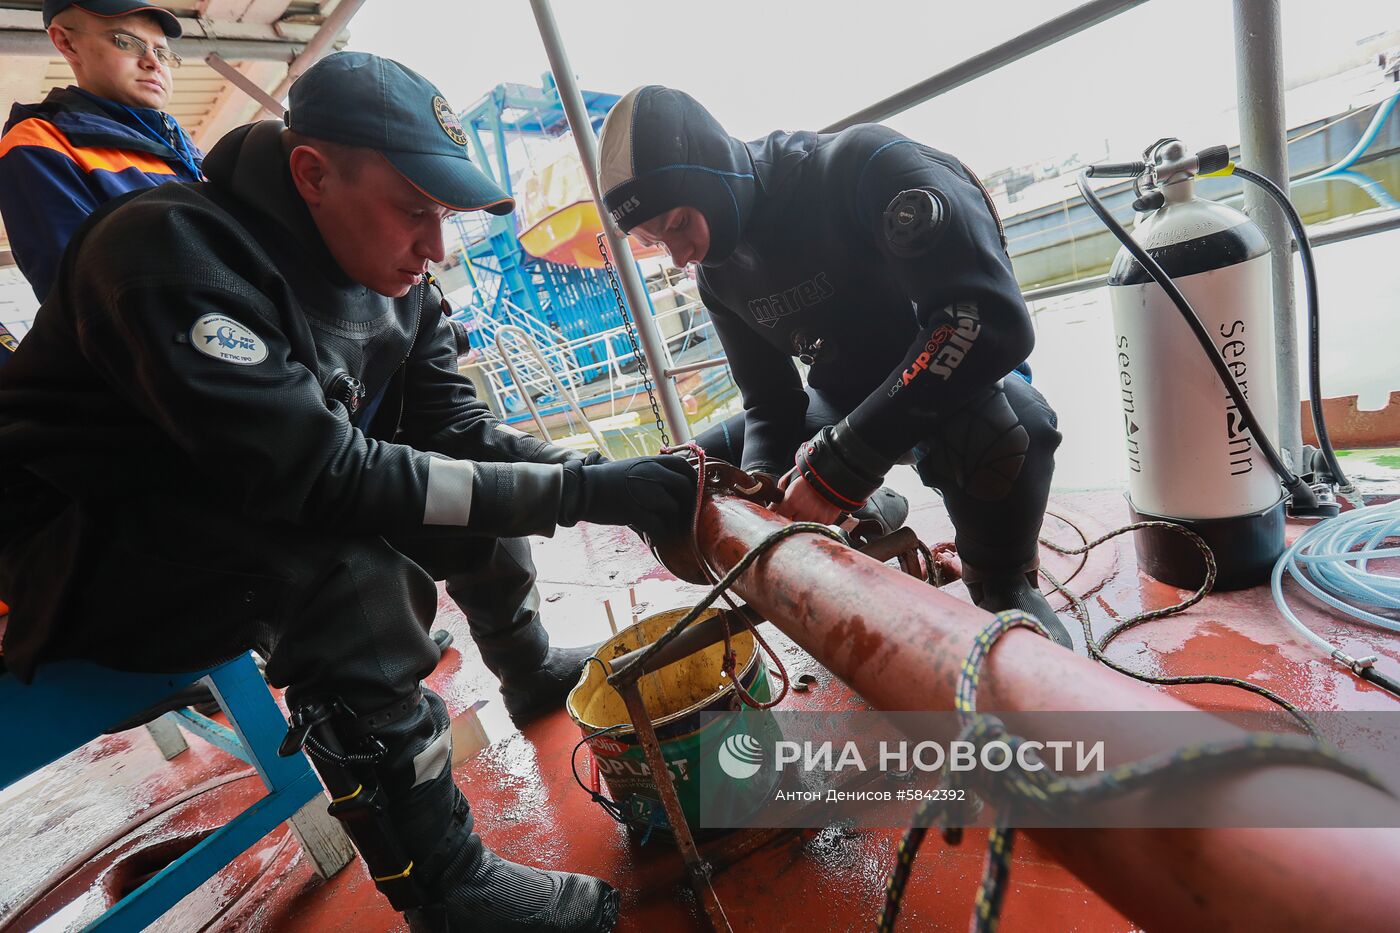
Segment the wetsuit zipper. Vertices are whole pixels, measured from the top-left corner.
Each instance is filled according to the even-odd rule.
[[[422,318],[426,309],[428,288],[424,281],[420,280],[418,286],[421,295],[419,312],[415,319],[414,327],[407,352],[386,383],[386,389],[411,357],[422,325]],[[398,410],[395,420],[396,425],[401,419],[403,411],[404,397],[405,393],[401,392],[398,402]],[[368,429],[370,425],[366,424],[364,428]]]

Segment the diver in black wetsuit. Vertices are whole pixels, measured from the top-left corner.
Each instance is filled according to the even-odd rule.
[[[954,526],[965,579],[975,603],[987,610],[1021,609],[1037,617],[1063,646],[1072,641],[1037,587],[1038,545],[1059,439],[1054,411],[1018,371],[1034,345],[1033,326],[1014,277],[999,220],[980,182],[955,158],[878,125],[860,125],[836,134],[778,131],[750,144],[732,138],[700,104],[681,91],[650,85],[627,93],[606,119],[600,143],[600,186],[613,220],[644,242],[666,244],[677,266],[697,261],[699,287],[743,397],[745,412],[698,438],[707,453],[780,478],[786,492],[780,515],[827,522],[866,503],[895,462],[913,462],[925,485],[941,491]],[[792,357],[810,365],[805,390]]]

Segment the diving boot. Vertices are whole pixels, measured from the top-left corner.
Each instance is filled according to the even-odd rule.
[[[471,807],[453,781],[451,725],[442,699],[423,688],[393,706],[368,715],[354,716],[340,706],[316,705],[296,709],[289,737],[304,736],[312,762],[333,798],[330,813],[340,819],[364,860],[378,889],[405,918],[412,933],[605,933],[615,925],[619,904],[618,892],[600,879],[584,875],[543,870],[510,862],[487,849],[474,829]]]
[[[569,693],[578,682],[587,659],[600,649],[603,641],[592,645],[576,648],[550,648],[538,666],[532,670],[516,673],[500,670],[501,692],[506,710],[517,725],[521,725],[545,713],[560,707]]]
[[[479,853],[474,867],[460,872],[453,866],[449,873],[460,880],[443,892],[441,902],[403,912],[411,933],[570,933],[608,933],[616,923],[620,899],[617,891],[601,879],[579,874],[541,870],[505,860],[478,843]]]
[[[1056,643],[1072,650],[1073,642],[1069,633],[1038,588],[1038,569],[987,574],[965,563],[962,578],[974,603],[980,608],[992,612],[1020,610],[1038,620]]]

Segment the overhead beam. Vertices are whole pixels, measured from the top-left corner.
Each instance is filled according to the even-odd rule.
[[[200,0],[197,9],[200,18],[208,20],[268,24],[276,22],[282,18],[290,4],[287,0]]]
[[[246,10],[240,18],[242,22],[257,23],[274,23],[281,19],[290,5],[288,0],[252,0],[246,3]]]
[[[284,101],[292,83],[331,49],[332,45],[337,41],[366,0],[341,0],[308,40],[304,49],[289,66],[288,73],[270,94],[277,101]]]
[[[278,22],[270,24],[205,21],[181,18],[184,36],[171,45],[182,57],[202,59],[213,52],[228,60],[270,60],[291,62],[301,55],[317,32],[317,25]],[[43,25],[41,12],[32,10],[0,10],[0,55],[54,57],[56,53]]]
[[[231,129],[270,113],[266,108],[271,96],[263,89],[272,86],[285,74],[286,66],[280,62],[263,61],[227,62],[217,56],[210,56],[205,62],[228,79],[210,109],[208,115],[193,134],[196,143],[205,149]],[[280,117],[280,106],[278,112],[269,114]]]
[[[846,117],[822,129],[824,133],[836,132],[857,124],[879,122],[985,75],[1142,4],[1147,0],[1094,0],[1037,26],[1030,30]]]
[[[280,102],[274,98],[256,82],[252,80],[237,67],[226,61],[216,54],[211,54],[205,58],[206,64],[225,79],[234,87],[241,91],[249,97],[271,116],[278,116],[281,109]]]
[[[213,20],[239,21],[252,0],[199,0],[196,7],[199,18]]]

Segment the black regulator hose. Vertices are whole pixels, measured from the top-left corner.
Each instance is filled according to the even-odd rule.
[[[1292,498],[1294,507],[1306,510],[1318,508],[1318,503],[1311,487],[1285,464],[1251,409],[1245,396],[1230,372],[1224,359],[1199,317],[1173,281],[1143,247],[1133,240],[1127,231],[1115,220],[1089,186],[1088,181],[1092,174],[1086,169],[1077,176],[1077,185],[1084,200],[1120,243],[1161,287],[1181,313],[1235,404],[1256,443]]]
[[[1312,249],[1300,216],[1284,191],[1271,179],[1239,166],[1233,166],[1229,172],[1255,184],[1267,192],[1284,212],[1296,242],[1303,271],[1308,312],[1308,335],[1310,408],[1315,432],[1329,472],[1333,481],[1344,490],[1349,490],[1351,485],[1344,475],[1336,456],[1327,431],[1322,405],[1320,366],[1320,336],[1318,287]]]

